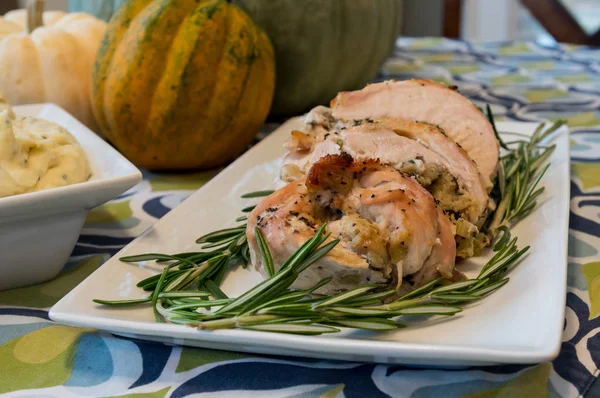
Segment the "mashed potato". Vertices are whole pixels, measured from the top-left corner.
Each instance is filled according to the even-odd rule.
[[[0,97],[0,197],[3,197],[68,185],[85,181],[90,177],[90,167],[87,157],[77,141],[68,131],[53,122],[33,117],[23,117],[15,116],[8,104]]]

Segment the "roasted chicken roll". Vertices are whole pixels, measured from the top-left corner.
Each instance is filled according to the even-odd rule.
[[[333,277],[332,281],[316,293],[330,294],[368,283],[391,283],[398,288],[404,277],[415,275],[427,264],[430,274],[450,276],[454,266],[455,245],[453,239],[447,240],[450,223],[439,211],[431,194],[413,178],[373,160],[355,160],[347,153],[324,155],[308,169],[307,175],[296,180],[262,200],[249,216],[247,232],[252,262],[266,278],[267,274],[255,238],[255,226],[265,235],[276,269],[306,241],[311,238],[322,223],[327,223],[327,231],[341,242],[328,255],[302,273],[294,284],[294,288],[307,288],[326,277]]]

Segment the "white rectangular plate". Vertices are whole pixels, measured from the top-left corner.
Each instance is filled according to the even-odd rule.
[[[218,349],[248,352],[374,362],[431,365],[486,365],[504,363],[535,363],[552,359],[559,353],[565,306],[569,191],[569,149],[568,130],[563,126],[556,140],[557,148],[551,159],[552,164],[542,181],[546,191],[537,210],[513,229],[513,235],[519,236],[519,246],[532,245],[529,254],[510,274],[510,282],[498,291],[454,317],[422,319],[412,322],[406,328],[391,332],[344,331],[338,334],[322,336],[301,336],[238,330],[199,331],[190,327],[155,322],[151,307],[109,308],[93,304],[92,298],[115,299],[132,299],[144,297],[144,293],[135,286],[137,282],[159,271],[155,264],[132,265],[119,262],[118,257],[149,252],[174,253],[193,249],[195,239],[205,233],[232,225],[241,208],[254,202],[238,198],[242,193],[276,187],[279,159],[284,152],[283,144],[291,127],[298,125],[298,119],[290,121],[259,143],[106,263],[66,296],[51,309],[50,316],[55,321],[71,325],[97,328],[120,334],[150,340]],[[233,296],[255,285],[261,278],[256,271],[239,267],[226,276],[222,290]],[[498,124],[500,130],[532,134],[535,124],[507,122]],[[485,259],[479,258],[458,268],[469,276],[475,276]]]

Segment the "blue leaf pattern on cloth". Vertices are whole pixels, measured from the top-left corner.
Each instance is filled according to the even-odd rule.
[[[112,377],[114,371],[111,354],[104,340],[97,334],[85,334],[80,340],[77,349],[71,377],[65,384],[65,386],[86,386],[97,385],[107,381]]]
[[[142,368],[143,372],[140,376],[129,388],[132,389],[139,386],[143,386],[151,383],[158,379],[164,368],[172,352],[172,347],[144,341],[132,340],[133,343],[137,345],[142,356],[143,365]]]
[[[592,377],[592,372],[578,359],[578,355],[576,349],[577,344],[592,331],[597,330],[600,326],[600,318],[588,321],[589,312],[588,307],[575,293],[567,293],[567,306],[572,309],[577,316],[579,323],[579,329],[573,338],[568,341],[564,341],[558,358],[554,362],[554,367],[557,373],[565,379],[570,381],[583,393],[588,385]],[[587,366],[594,365],[597,369],[597,363],[600,358],[600,351],[597,346],[596,352],[590,352],[592,359],[594,363]],[[596,342],[596,337],[591,338]]]
[[[157,197],[147,201],[143,207],[144,211],[150,215],[156,218],[160,218],[167,214],[171,209],[163,204],[160,200],[164,197],[160,196],[162,197]]]

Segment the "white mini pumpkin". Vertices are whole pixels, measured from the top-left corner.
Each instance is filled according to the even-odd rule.
[[[43,0],[30,0],[28,8],[11,11],[0,18],[0,91],[9,103],[13,105],[48,102],[54,103],[64,108],[93,130],[97,130],[90,103],[91,71],[97,51],[106,29],[106,23],[90,15],[83,13],[67,13],[56,11],[43,12]]]

